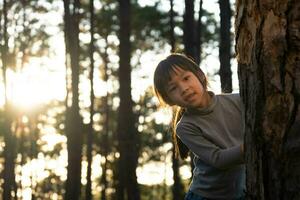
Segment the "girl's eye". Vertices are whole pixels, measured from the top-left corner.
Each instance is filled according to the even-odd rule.
[[[176,90],[176,86],[171,86],[173,87],[169,87],[168,91],[169,89],[169,92],[172,92]]]
[[[184,79],[185,81],[189,80],[190,76],[185,76]]]

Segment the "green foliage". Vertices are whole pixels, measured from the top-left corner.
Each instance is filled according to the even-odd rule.
[[[100,36],[104,38],[108,36],[109,35],[116,35],[119,28],[118,13],[117,6],[117,2],[105,1],[103,2],[102,3],[102,8],[98,10],[99,11],[95,13],[96,20],[95,21],[95,32],[99,34]]]
[[[10,1],[8,4],[8,9],[7,13],[8,21],[7,28],[9,45],[8,54],[8,67],[13,69],[23,67],[25,63],[28,63],[31,57],[40,57],[49,53],[49,42],[50,34],[46,31],[49,25],[45,24],[46,20],[42,22],[40,17],[47,14],[52,8],[47,6],[49,4],[38,4],[33,1]]]
[[[154,49],[155,44],[160,44],[160,46],[164,45],[168,37],[169,30],[168,25],[168,13],[165,12],[159,9],[158,4],[151,6],[141,7],[136,1],[132,2],[131,21],[132,45],[132,49],[133,53],[137,48],[143,51],[146,50]],[[95,11],[95,25],[96,41],[98,37],[101,41],[102,44],[109,35],[117,36],[119,28],[118,9],[118,5],[116,1],[101,1],[102,8]],[[118,42],[116,42],[114,46],[109,47],[116,49]],[[83,6],[87,9],[88,5]]]
[[[168,13],[159,10],[158,5],[141,7],[139,4],[132,4],[132,34],[134,40],[132,44],[134,49],[139,49],[143,51],[148,50],[154,50],[154,44],[161,44],[161,46],[167,42],[168,38],[169,30],[169,26]]]
[[[208,47],[212,48],[217,48],[217,46],[219,39],[219,28],[220,28],[214,16],[214,13],[211,13],[205,10],[203,10],[202,23],[203,24],[202,37],[201,39],[203,43],[202,44],[202,49],[204,49]],[[205,51],[204,52],[205,54]],[[204,56],[205,58],[205,55]]]
[[[37,189],[33,192],[33,196],[37,199],[49,200],[53,199],[53,197],[54,195],[58,197],[58,199],[62,199],[63,198],[64,188],[64,184],[62,184],[62,181],[59,176],[56,175],[54,171],[50,170],[48,170],[46,171],[50,174],[42,181],[37,183],[36,188]]]

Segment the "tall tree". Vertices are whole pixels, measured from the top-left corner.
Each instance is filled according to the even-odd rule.
[[[117,199],[120,200],[128,199],[133,200],[140,200],[140,193],[137,181],[136,170],[138,162],[139,149],[138,146],[138,132],[135,126],[135,119],[133,111],[133,103],[131,95],[131,66],[130,62],[131,58],[131,53],[130,34],[131,28],[130,24],[131,18],[131,7],[130,0],[119,0],[119,17],[120,23],[119,38],[120,42],[119,51],[119,69],[118,73],[119,79],[119,95],[120,101],[119,108],[117,132],[119,157],[118,164],[118,170]]]
[[[219,0],[220,16],[220,30],[219,51],[220,69],[219,73],[221,82],[221,88],[222,92],[229,93],[233,92],[232,91],[232,74],[230,61],[231,59],[231,33],[230,29],[231,25],[231,18],[232,14],[230,6],[230,1],[228,0]]]
[[[66,191],[65,195],[65,199],[70,199],[75,200],[80,198],[81,182],[81,167],[82,145],[83,138],[82,129],[82,120],[79,113],[79,91],[78,87],[79,83],[79,37],[80,5],[80,1],[76,0],[72,3],[68,0],[64,0],[65,18],[65,28],[66,40],[67,56],[69,57],[71,70],[71,106],[67,107],[66,115],[65,130],[67,137],[68,164],[67,169]]]
[[[176,156],[174,143],[173,142],[172,153],[172,162],[173,178],[174,182],[172,188],[173,200],[180,200],[184,198],[184,189],[182,181],[180,175],[179,171],[180,163],[179,159]],[[170,0],[170,36],[171,52],[174,52],[175,50],[175,45],[176,43],[174,29],[175,25],[174,24],[174,12],[173,7],[174,3],[173,0]]]
[[[202,46],[202,36],[203,30],[202,17],[204,13],[203,6],[203,0],[200,0],[199,4],[198,19],[196,26],[195,39],[195,61],[199,66],[201,62]]]
[[[206,31],[202,29],[205,28],[202,23],[202,16],[204,15],[204,11],[202,6],[204,1],[200,0],[199,5],[198,18],[196,22],[194,15],[195,14],[194,1],[195,0],[185,0],[185,9],[183,18],[183,35],[184,53],[188,56],[192,58],[198,64],[200,64],[201,58],[202,39],[204,31]],[[209,38],[205,38],[208,40],[209,42]]]
[[[241,1],[237,1],[236,30],[236,49],[238,60],[238,67],[240,83],[240,91],[245,107],[245,118],[246,122],[245,135],[245,139],[247,178],[247,193],[248,199],[270,199],[274,200],[285,199],[300,199],[300,123],[300,101],[299,97],[300,91],[300,70],[299,65],[300,37],[299,33],[300,25],[300,2],[295,0],[289,1],[280,0],[260,1]]]
[[[184,48],[184,52],[187,56],[191,58],[195,61],[196,55],[195,36],[195,28],[194,7],[194,0],[185,0],[185,9],[183,25],[183,38]],[[194,156],[195,155],[191,153],[190,156],[191,160],[190,165],[191,163],[191,172],[193,175],[194,165],[193,161]]]
[[[96,16],[98,20],[95,20],[96,28],[95,26],[96,31],[103,39],[105,45],[101,47],[97,48],[103,64],[101,69],[103,76],[102,80],[106,83],[105,85],[106,95],[102,99],[101,109],[103,107],[102,113],[103,119],[102,123],[103,129],[99,135],[100,136],[99,143],[99,152],[104,159],[101,163],[102,174],[100,180],[101,192],[100,190],[101,196],[101,200],[106,200],[108,196],[107,190],[109,189],[108,175],[107,171],[109,170],[109,162],[108,155],[112,150],[114,146],[114,139],[111,133],[112,127],[111,122],[114,122],[114,115],[110,116],[110,106],[109,102],[110,100],[109,81],[109,70],[108,65],[110,64],[108,52],[110,47],[111,49],[108,39],[108,35],[114,32],[114,28],[111,26],[114,26],[115,22],[112,17],[116,15],[116,11],[111,9],[109,5],[111,5],[109,1],[107,2],[102,2],[103,4],[102,8]],[[111,185],[115,185],[112,182]]]
[[[175,39],[175,35],[174,30],[175,26],[174,21],[174,0],[170,0],[170,9],[169,13],[170,21],[170,38],[171,52],[174,52],[175,50],[175,44],[176,46]]]
[[[1,125],[0,131],[4,133],[4,140],[5,144],[4,151],[4,162],[3,177],[4,181],[2,186],[3,190],[2,196],[3,200],[10,200],[13,189],[15,185],[15,160],[16,156],[15,145],[15,136],[12,134],[11,127],[12,120],[10,106],[8,101],[7,92],[7,77],[6,77],[8,58],[8,46],[7,23],[7,10],[8,8],[6,0],[3,0],[3,26],[1,30],[2,42],[1,49],[2,69],[4,85],[4,96],[5,100],[4,111],[5,113],[3,122],[1,122],[0,127]]]
[[[95,98],[93,86],[94,88],[94,53],[95,49],[94,44],[95,41],[94,36],[94,20],[95,16],[94,9],[94,0],[90,0],[89,4],[90,22],[90,46],[89,50],[90,66],[90,72],[89,76],[90,82],[90,102],[91,100],[90,109],[90,119],[88,131],[87,136],[87,150],[86,154],[87,160],[87,177],[86,191],[85,196],[86,200],[91,200],[92,198],[92,183],[91,179],[92,169],[92,159],[93,141],[94,127],[93,129],[94,122],[93,118],[95,113],[94,106],[94,104]]]
[[[195,35],[195,29],[194,8],[194,0],[185,0],[185,8],[183,26],[183,30],[184,34],[183,35],[184,51],[186,55],[195,59]]]
[[[104,83],[105,81],[107,87],[106,90],[107,93],[104,97],[104,116],[105,114],[103,126],[104,126],[102,145],[101,144],[102,150],[102,155],[105,159],[105,160],[102,164],[101,169],[102,167],[101,183],[102,187],[101,192],[101,200],[105,200],[107,199],[106,194],[107,196],[106,192],[108,184],[107,177],[108,161],[107,157],[109,152],[110,152],[109,144],[109,140],[110,126],[109,127],[110,121],[110,107],[109,102],[110,94],[108,88],[108,62],[109,64],[107,49],[108,51],[108,47],[107,45],[102,56],[104,69]],[[108,44],[107,35],[105,38],[107,44]]]
[[[184,192],[184,186],[181,179],[180,174],[180,170],[179,172],[180,167],[180,163],[178,158],[176,157],[175,148],[174,144],[173,143],[172,152],[172,160],[173,178],[174,182],[172,188],[173,200],[180,200],[184,199],[185,190]]]

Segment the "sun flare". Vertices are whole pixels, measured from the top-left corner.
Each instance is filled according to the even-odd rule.
[[[63,73],[60,71],[53,70],[42,64],[40,60],[34,61],[34,60],[22,69],[13,71],[13,70],[8,69],[6,73],[7,79],[7,84],[6,88],[8,100],[15,106],[24,109],[29,109],[46,103],[50,101],[55,99],[59,100],[63,100],[65,95],[65,87],[64,89],[65,82]]]

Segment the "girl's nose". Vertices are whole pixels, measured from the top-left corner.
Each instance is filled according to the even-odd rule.
[[[189,89],[187,85],[183,84],[179,87],[181,88],[181,93],[184,94],[189,90],[187,89]]]

